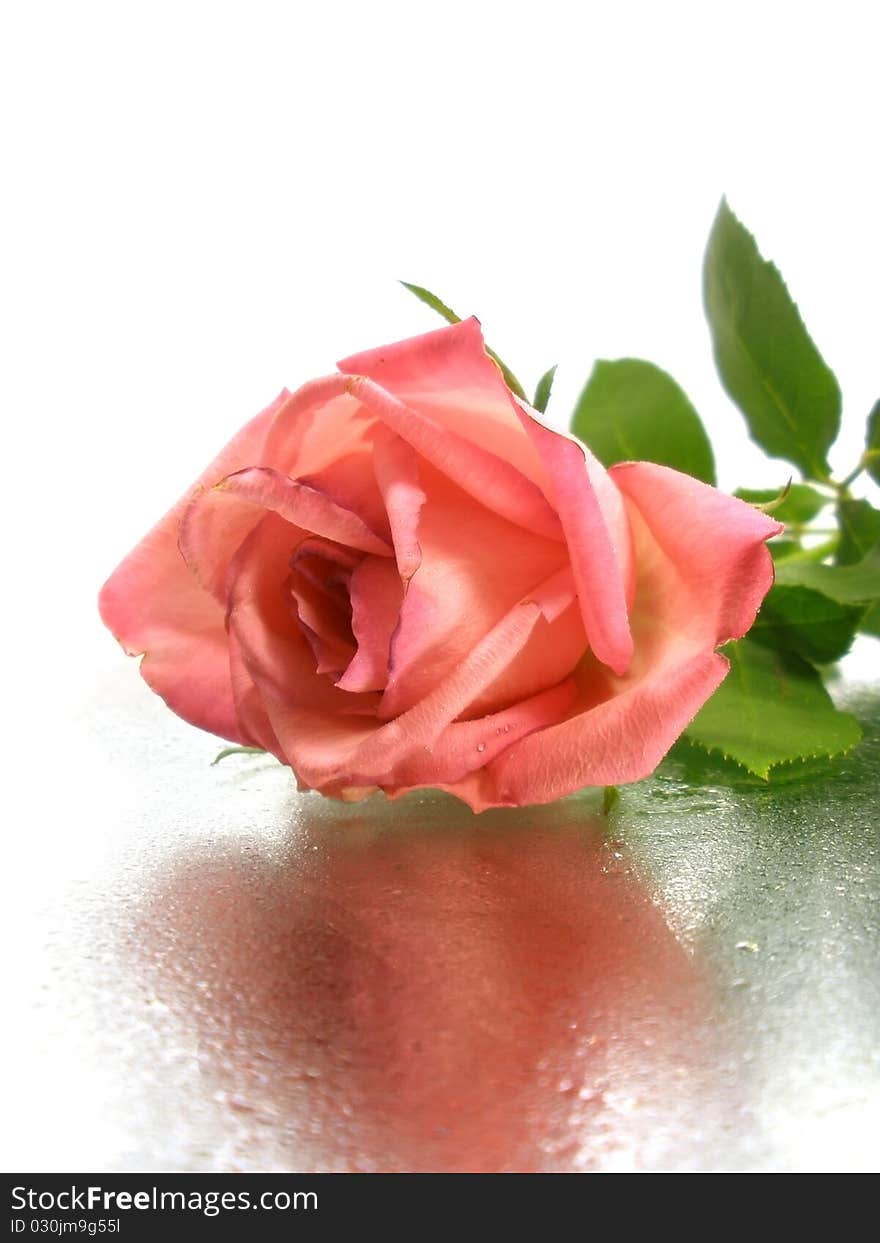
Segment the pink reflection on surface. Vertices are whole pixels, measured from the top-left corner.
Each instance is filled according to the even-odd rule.
[[[196,1038],[204,1088],[236,1118],[231,1168],[322,1170],[567,1170],[638,1167],[649,1149],[662,1162],[663,1136],[680,1126],[697,1060],[702,988],[692,964],[602,825],[572,803],[475,818],[445,798],[426,808],[409,802],[405,815],[382,804],[315,819],[270,853],[250,838],[174,862],[147,899],[137,930],[139,964],[151,986]]]

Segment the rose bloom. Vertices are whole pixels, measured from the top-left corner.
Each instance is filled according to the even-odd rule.
[[[345,359],[337,373],[282,395],[238,433],[187,493],[115,570],[100,594],[101,617],[130,654],[144,654],[140,672],[182,718],[228,740],[268,750],[293,769],[301,787],[352,800],[380,789],[393,797],[422,786],[449,790],[474,808],[547,802],[584,787],[629,782],[648,775],[727,673],[728,663],[715,647],[748,631],[774,576],[765,541],[782,528],[761,512],[675,470],[640,461],[605,469],[582,444],[545,426],[535,411],[512,395],[483,345],[479,323],[472,320]]]

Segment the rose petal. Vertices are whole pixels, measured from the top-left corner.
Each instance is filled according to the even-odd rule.
[[[584,787],[627,783],[649,775],[706,700],[720,684],[729,669],[727,660],[716,652],[704,652],[678,663],[661,664],[635,686],[622,690],[606,702],[527,739],[501,757],[491,772],[498,805],[521,805],[550,802]]]
[[[417,532],[420,514],[426,498],[419,482],[418,460],[415,452],[408,442],[380,428],[374,439],[373,466],[385,506],[400,575],[406,581],[412,577],[421,562],[421,548],[418,541]]]
[[[196,495],[186,509],[180,524],[180,549],[194,575],[219,602],[225,602],[227,572],[231,557],[267,512],[274,512],[293,527],[365,552],[391,556],[392,550],[385,540],[372,531],[358,514],[336,503],[333,499],[270,468],[248,468],[226,477],[209,489]]]
[[[405,404],[366,377],[356,376],[349,379],[349,391],[373,414],[394,432],[405,440],[428,462],[452,479],[464,490],[500,515],[531,532],[558,539],[562,538],[559,520],[540,489],[507,460]],[[456,400],[453,392],[448,400]]]
[[[390,639],[398,621],[404,590],[398,566],[384,558],[366,557],[351,574],[350,593],[352,613],[351,627],[357,644],[357,651],[337,684],[342,689],[354,692],[383,690],[387,682]]]
[[[481,697],[484,704],[514,704],[535,694],[547,686],[552,686],[569,676],[590,655],[576,596],[573,590],[567,605],[553,621],[539,626],[519,653],[513,657],[496,682],[489,686]]]
[[[715,644],[741,636],[752,626],[761,603],[773,583],[772,560],[763,542],[784,530],[783,525],[750,505],[668,467],[647,463],[625,463],[612,467],[609,473],[622,494],[633,502],[677,572],[673,579],[686,589],[693,607],[682,606],[680,620]]]
[[[420,748],[433,745],[447,727],[480,692],[483,685],[497,677],[499,671],[525,641],[546,610],[551,616],[564,606],[566,595],[570,601],[574,586],[566,571],[559,572],[538,588],[528,600],[519,602],[463,660],[457,669],[409,712],[377,729],[375,723],[297,707],[288,696],[278,696],[276,686],[264,700],[269,718],[293,769],[308,786],[330,794],[340,794],[344,788],[359,787],[371,788],[391,778],[396,767]]]
[[[337,364],[342,372],[368,377],[415,412],[423,414],[434,424],[512,465],[516,471],[544,491],[547,478],[542,461],[523,432],[515,413],[512,396],[496,363],[487,355],[478,319],[472,318],[387,346],[353,355]]]
[[[629,500],[639,568],[638,592],[633,612],[636,655],[626,678],[609,678],[609,698],[515,745],[489,768],[499,804],[546,802],[585,786],[632,782],[649,774],[726,674],[729,662],[713,649],[717,644],[745,633],[772,581],[772,561],[764,541],[783,528],[746,504],[668,468],[640,463],[612,468],[612,476]]]
[[[351,695],[338,689],[330,679],[316,673],[312,652],[291,615],[285,590],[290,556],[291,527],[275,513],[268,513],[241,546],[229,568],[229,597],[228,626],[239,642],[243,661],[262,698],[268,717],[272,721],[270,705],[276,701],[289,704],[292,709],[305,708],[345,716],[355,711],[374,716],[378,695]]]
[[[297,482],[325,495],[338,505],[357,514],[371,530],[377,532],[386,543],[390,534],[389,521],[384,500],[374,475],[372,444],[365,442],[362,448],[338,458],[331,464],[319,471],[297,475]]]
[[[355,646],[352,640],[346,592],[344,600],[314,581],[299,569],[294,568],[289,577],[290,602],[291,612],[315,655],[317,673],[339,676],[346,668],[355,654]]]
[[[177,542],[179,523],[192,495],[191,489],[160,521],[113,572],[100,593],[99,606],[102,619],[130,655],[145,654],[140,669],[145,680],[179,716],[197,726],[236,742],[249,743],[238,721],[230,677],[223,608],[194,579],[180,553]],[[260,458],[267,435],[277,414],[291,398],[285,390],[272,404],[251,420],[206,468],[196,486],[202,488]]]
[[[228,642],[230,675],[237,716],[249,744],[259,746],[284,761],[283,752],[269,721],[259,693],[247,669],[237,636],[234,631],[230,631],[227,637]]]
[[[305,536],[296,545],[289,563],[292,569],[299,568],[318,585],[326,585],[327,576],[335,568],[335,572],[351,572],[362,558],[362,554],[334,541],[315,536]]]
[[[485,688],[494,681],[516,653],[522,648],[539,621],[555,619],[572,599],[574,587],[568,568],[564,568],[530,591],[527,597],[517,602],[468,653],[458,666],[413,707],[377,730],[346,762],[355,783],[380,782],[385,775],[393,772],[398,763],[421,747],[433,745],[445,728],[478,699]]]
[[[346,391],[347,377],[338,373],[309,382],[287,397],[267,431],[262,454],[243,464],[272,467],[292,477],[319,474],[347,455],[362,451],[369,441],[374,421]]]
[[[628,620],[627,598],[633,580],[631,539],[620,498],[601,466],[584,445],[544,426],[533,412],[521,406],[519,412],[524,427],[541,454],[550,475],[552,496],[565,533],[576,583],[581,612],[588,641],[597,658],[620,675],[625,672],[632,658],[633,643]]]
[[[423,560],[410,581],[400,614],[400,624],[392,640],[388,683],[379,712],[387,720],[410,708],[432,690],[532,586],[567,564],[566,552],[560,544],[526,532],[475,501],[431,465],[422,462],[421,475],[426,498],[417,529]],[[554,658],[544,675],[537,669],[538,682],[525,678],[516,690],[523,695],[535,694],[569,673],[584,647],[583,640],[573,648],[566,641],[561,668]],[[486,699],[473,707],[478,716],[507,704]]]
[[[394,772],[392,789],[400,787],[436,786],[439,781],[447,785],[462,780],[473,771],[488,764],[514,743],[534,731],[556,723],[565,716],[577,698],[577,689],[574,682],[569,680],[500,712],[473,720],[452,722],[434,743],[403,762]]]

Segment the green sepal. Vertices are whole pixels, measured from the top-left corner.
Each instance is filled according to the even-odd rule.
[[[461,317],[433,293],[422,286],[401,280],[399,283],[448,322],[453,324],[461,322]],[[508,387],[519,397],[523,400],[527,400],[524,389],[513,373],[493,350],[486,346],[486,351],[499,368]]]

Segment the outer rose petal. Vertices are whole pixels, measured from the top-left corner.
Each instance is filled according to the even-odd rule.
[[[522,407],[519,412],[523,425],[542,456],[551,478],[551,489],[567,540],[585,632],[595,656],[618,674],[624,674],[634,653],[627,614],[627,604],[633,578],[631,537],[619,495],[604,470],[587,448],[575,440],[545,427],[534,412]]]
[[[610,700],[515,744],[491,768],[493,801],[485,805],[520,805],[549,802],[587,786],[622,784],[637,780],[651,773],[696,713],[721,683],[729,668],[726,658],[711,650],[677,663],[672,659],[658,662],[657,668],[634,686],[620,690]]]
[[[349,383],[349,391],[373,414],[417,451],[421,457],[452,479],[464,490],[500,515],[530,531],[555,539],[563,539],[558,518],[540,489],[507,460],[410,407],[367,378],[354,376]]]
[[[403,762],[394,774],[394,786],[435,786],[439,783],[449,786],[464,779],[478,769],[483,768],[511,745],[532,732],[556,723],[565,716],[577,699],[577,688],[570,678],[560,684],[500,712],[474,720],[456,721],[449,725],[432,746],[422,748],[414,756]]]
[[[478,319],[470,319],[395,344],[349,356],[338,364],[341,372],[368,377],[413,410],[427,416],[434,422],[507,462],[546,493],[547,475],[540,458],[519,425],[513,398],[498,368],[486,352]]]
[[[783,528],[748,505],[678,472],[653,464],[635,463],[612,468],[611,475],[629,501],[639,569],[638,592],[633,612],[636,656],[628,676],[610,680],[612,694],[607,700],[514,745],[489,768],[492,795],[502,805],[547,802],[585,786],[631,782],[649,774],[725,676],[729,662],[713,649],[718,644],[746,633],[773,579],[772,561],[764,542]]]
[[[234,632],[231,628],[228,634],[230,674],[238,720],[251,745],[259,746],[283,760],[283,753],[269,722],[261,698],[244,662],[240,645]]]
[[[695,632],[717,644],[742,636],[752,626],[759,607],[773,583],[772,561],[764,541],[782,532],[784,526],[750,505],[677,471],[650,463],[625,463],[612,467],[609,474],[625,497],[629,498],[676,569],[670,585],[679,579],[686,587],[693,605],[688,621]]]
[[[104,622],[131,656],[145,653],[140,672],[151,687],[185,720],[223,737],[242,742],[251,741],[239,725],[230,678],[223,609],[195,582],[178,549],[178,526],[190,497],[192,489],[171,509],[115,570],[99,594],[99,609]],[[273,403],[248,423],[203,472],[195,487],[208,487],[224,476],[258,460],[273,419],[291,398],[285,389]]]
[[[220,479],[246,468],[268,466],[294,475],[316,475],[349,453],[356,452],[369,437],[372,422],[346,392],[347,376],[335,375],[310,382],[293,394],[284,390],[274,402],[254,418],[230,441],[194,484],[114,571],[99,595],[99,609],[104,622],[131,656],[144,653],[141,675],[178,715],[196,726],[241,743],[259,743],[238,718],[230,673],[223,607],[199,585],[179,552],[178,541],[180,523],[192,497],[213,487]]]

